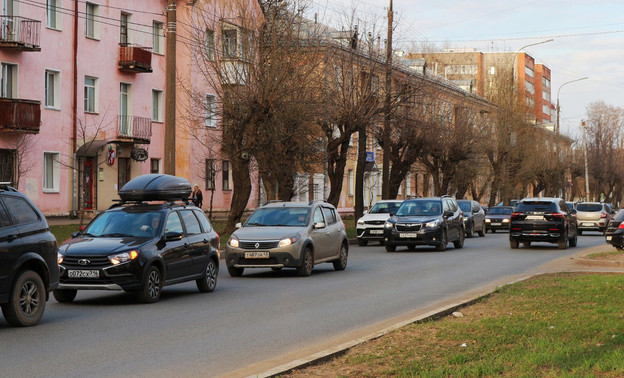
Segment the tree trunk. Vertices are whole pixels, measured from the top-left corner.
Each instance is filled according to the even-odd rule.
[[[364,177],[366,161],[366,152],[367,130],[365,126],[362,126],[358,134],[358,151],[355,184],[355,194],[354,192],[355,199],[354,214],[356,220],[363,216],[364,208]]]
[[[339,152],[332,157],[332,151],[328,150],[328,156],[330,156],[328,163],[328,174],[330,182],[330,193],[326,201],[336,207],[337,207],[340,199],[345,168],[346,167],[347,153],[349,145],[349,138],[346,138],[346,140],[341,142],[339,146]]]
[[[249,160],[245,160],[240,157],[240,153],[231,157],[233,186],[233,193],[225,233],[232,233],[236,228],[236,223],[240,222],[246,208],[251,192],[252,187],[249,166]]]

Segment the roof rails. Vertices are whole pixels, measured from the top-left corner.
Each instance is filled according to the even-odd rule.
[[[266,201],[261,205],[264,206],[268,204],[275,203],[285,202],[286,201],[278,200],[269,200],[267,201]]]
[[[311,205],[318,202],[326,203],[326,201],[321,199],[314,199],[309,201],[308,205]]]
[[[14,183],[10,182],[0,182],[0,191],[5,191],[18,192],[17,189],[11,186]]]
[[[187,198],[184,199],[180,198],[181,199],[157,200],[131,200],[113,199],[113,204],[108,208],[110,209],[123,206],[124,205],[150,205],[150,202],[163,202],[159,204],[173,206],[177,204],[184,205],[186,206],[190,204],[190,200]]]

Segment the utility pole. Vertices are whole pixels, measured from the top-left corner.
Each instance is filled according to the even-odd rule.
[[[167,8],[166,59],[166,90],[165,95],[166,99],[165,110],[165,138],[164,145],[165,149],[164,164],[164,173],[168,174],[175,175],[176,158],[175,154],[176,142],[176,51],[176,36],[177,32],[176,9],[176,0],[169,0]]]
[[[392,82],[392,45],[393,23],[393,0],[389,0],[390,2],[388,12],[388,24],[386,50],[386,67],[385,94],[384,113],[383,136],[383,156],[382,179],[382,199],[389,199],[390,187],[390,146],[391,142],[390,133],[391,102]]]

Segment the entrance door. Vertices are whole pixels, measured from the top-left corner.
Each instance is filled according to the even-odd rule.
[[[87,157],[84,163],[84,183],[83,181],[84,189],[83,193],[84,195],[84,200],[83,202],[84,210],[91,210],[94,208],[93,199],[93,186],[94,174],[93,170],[94,166],[93,157]]]

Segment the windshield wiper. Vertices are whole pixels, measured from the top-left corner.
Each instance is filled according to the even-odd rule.
[[[133,237],[133,235],[121,233],[109,233],[111,234],[106,234],[100,235],[103,237]]]
[[[266,226],[265,224],[257,223],[246,223],[246,226]]]

